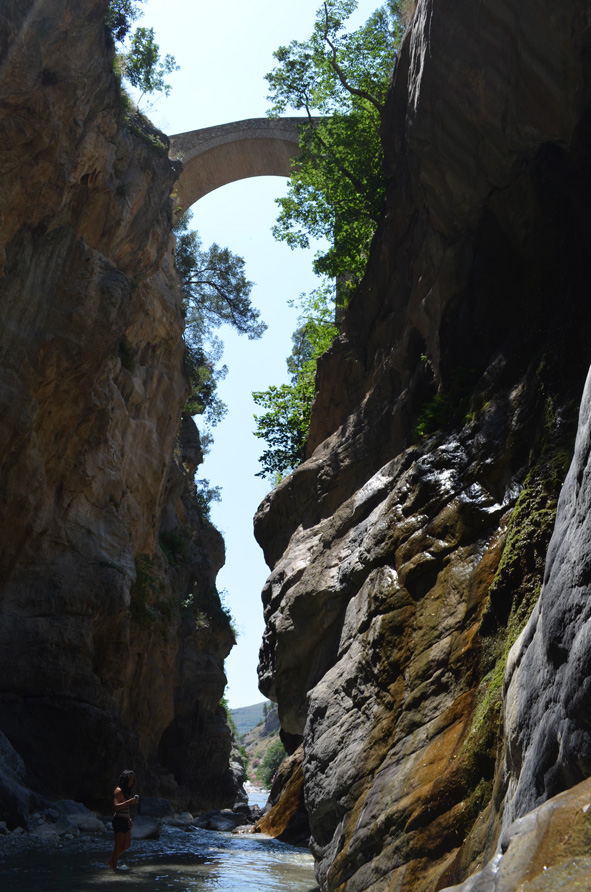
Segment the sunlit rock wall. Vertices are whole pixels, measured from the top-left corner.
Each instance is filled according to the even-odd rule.
[[[591,22],[586,8],[574,0],[558,4],[544,0],[419,0],[398,63],[383,130],[389,184],[386,213],[373,245],[366,276],[347,313],[343,333],[321,363],[307,461],[275,489],[259,508],[254,528],[272,571],[263,594],[266,623],[259,670],[262,692],[278,701],[284,739],[293,750],[303,738],[305,793],[321,890],[425,892],[458,882],[486,861],[497,843],[511,770],[504,748],[501,693],[507,656],[538,599],[560,489],[572,455],[579,402],[589,362],[589,106],[588,57]],[[584,765],[552,784],[552,793],[584,775]],[[541,681],[527,674],[533,690]]]
[[[194,496],[193,472],[202,458],[197,431],[189,419],[179,439],[181,410],[188,390],[182,371],[182,319],[179,288],[172,269],[171,196],[177,172],[167,158],[167,138],[124,107],[113,71],[113,51],[104,24],[106,0],[6,0],[0,14],[0,408],[0,729],[25,765],[23,782],[42,795],[84,798],[89,805],[109,798],[120,769],[135,766],[141,791],[170,796],[180,804],[230,804],[235,792],[228,766],[230,735],[219,702],[225,682],[223,664],[234,637],[215,590],[215,574],[225,559],[222,537],[203,519]]]

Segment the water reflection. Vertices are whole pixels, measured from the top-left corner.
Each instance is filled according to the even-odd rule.
[[[228,834],[197,830],[186,831],[164,827],[159,841],[135,841],[121,863],[122,869],[115,874],[104,866],[112,847],[110,834],[101,839],[85,837],[65,844],[50,844],[17,854],[0,855],[1,892],[83,892],[100,889],[133,892],[142,890],[184,892],[310,892],[316,892],[312,857],[307,851],[289,846],[256,834]]]

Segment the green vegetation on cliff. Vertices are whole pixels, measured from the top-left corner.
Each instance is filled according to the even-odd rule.
[[[279,736],[279,722],[277,705],[268,702],[233,712],[236,720],[240,724],[240,713],[244,714],[243,720],[249,716],[248,721],[252,721],[253,714],[257,713],[262,716],[257,723],[253,725],[241,735],[240,742],[245,749],[248,765],[247,771],[251,781],[268,788],[279,765],[285,756],[285,750]]]
[[[278,387],[273,385],[265,391],[253,393],[254,402],[266,411],[264,415],[256,417],[257,429],[255,436],[265,440],[269,446],[260,458],[262,469],[257,476],[277,480],[305,459],[305,446],[309,428],[311,408],[315,392],[316,369],[318,357],[327,350],[338,333],[338,329],[333,320],[334,304],[332,297],[332,287],[327,283],[323,288],[319,288],[308,297],[302,296],[300,306],[303,311],[299,319],[300,325],[292,336],[293,350],[287,361],[291,382]]]
[[[326,0],[318,10],[311,38],[280,47],[274,54],[278,64],[266,77],[270,86],[271,116],[290,110],[307,113],[301,125],[300,155],[293,171],[287,196],[278,200],[280,212],[273,234],[292,247],[309,247],[310,238],[326,238],[328,246],[315,256],[314,269],[323,279],[318,289],[302,301],[303,316],[293,337],[294,348],[288,362],[292,382],[254,394],[255,402],[267,411],[257,418],[257,435],[269,444],[261,458],[261,476],[276,481],[303,461],[313,399],[317,360],[338,334],[336,305],[344,306],[365,271],[371,241],[383,208],[385,180],[380,132],[385,99],[403,30],[403,2],[390,0],[375,11],[361,28],[347,32],[345,24],[358,5],[356,0]]]
[[[260,320],[260,312],[251,304],[250,295],[253,285],[244,275],[244,259],[214,243],[206,250],[202,245],[198,232],[189,229],[190,213],[184,213],[174,226],[177,241],[175,256],[175,266],[181,280],[186,318],[185,338],[187,346],[185,361],[187,375],[191,390],[184,409],[186,415],[204,415],[209,426],[215,425],[225,414],[226,408],[217,395],[217,384],[227,373],[226,366],[216,366],[222,357],[223,343],[214,332],[225,323],[251,339],[259,339],[266,329],[266,324]]]
[[[137,106],[146,94],[163,93],[168,97],[171,87],[164,78],[179,68],[173,55],[167,54],[162,58],[160,54],[160,48],[155,39],[154,29],[139,26],[135,29],[129,38],[126,48],[117,53],[116,60],[118,70],[123,77],[138,93]],[[143,14],[138,7],[142,0],[110,0],[105,21],[114,40],[121,43],[130,35],[132,24]]]
[[[307,40],[280,47],[274,55],[279,64],[266,76],[271,89],[271,115],[278,115],[289,109],[307,114],[301,129],[300,156],[291,177],[288,195],[278,200],[280,212],[274,234],[292,247],[308,247],[310,237],[328,239],[328,249],[317,255],[314,264],[315,271],[332,279],[341,276],[355,282],[364,273],[370,241],[381,213],[385,188],[380,130],[384,102],[393,69],[402,29],[398,2],[389,2],[377,9],[362,27],[348,33],[344,24],[358,6],[356,0],[329,0],[318,8],[312,36]]]

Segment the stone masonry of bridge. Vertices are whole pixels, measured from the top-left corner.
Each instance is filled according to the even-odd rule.
[[[299,126],[307,119],[294,117],[277,119],[265,118],[249,119],[174,135],[170,137],[170,155],[182,159],[183,170],[177,182],[177,207],[184,211],[206,194],[228,183],[249,177],[274,175],[290,177],[292,163],[299,153]]]

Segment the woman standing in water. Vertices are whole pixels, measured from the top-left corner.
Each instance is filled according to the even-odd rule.
[[[124,770],[119,777],[119,785],[114,789],[113,800],[115,813],[112,820],[114,835],[114,852],[107,863],[113,870],[117,869],[119,857],[130,847],[132,823],[128,806],[137,802],[139,795],[131,796],[130,789],[135,779],[134,771]]]

